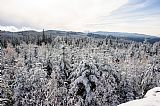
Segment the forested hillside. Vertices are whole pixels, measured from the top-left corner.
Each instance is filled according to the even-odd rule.
[[[110,37],[102,38],[89,37],[83,33],[68,32],[67,34],[62,32],[49,33],[49,31],[41,33],[32,31],[33,33],[24,32],[18,33],[14,36],[15,33],[7,32],[12,34],[6,36],[5,33],[1,33],[0,46],[0,105],[5,106],[115,106],[133,100],[143,98],[147,91],[152,88],[160,86],[160,42],[156,42],[151,44],[146,40],[143,42],[137,42],[129,40],[125,40],[120,38],[114,38]]]

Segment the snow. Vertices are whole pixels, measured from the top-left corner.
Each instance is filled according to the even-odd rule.
[[[146,93],[145,98],[137,100],[135,100],[125,103],[118,105],[119,106],[160,106],[160,87],[156,87],[150,90]]]
[[[160,96],[160,87],[156,87],[152,89],[147,92],[145,96],[147,99],[147,97],[151,97]]]
[[[16,101],[12,105],[16,106],[19,105],[26,106],[30,105],[39,106],[45,105],[50,106],[115,106],[122,104],[119,106],[156,106],[160,104],[159,100],[160,74],[160,43],[152,45],[153,44],[147,44],[125,41],[117,39],[111,38],[101,39],[86,37],[83,38],[66,36],[65,37],[61,36],[57,37],[53,35],[54,37],[50,39],[51,36],[46,36],[46,38],[52,40],[51,44],[49,43],[46,44],[41,40],[42,36],[33,36],[24,36],[22,43],[20,38],[12,35],[13,38],[9,40],[12,44],[7,44],[7,48],[2,48],[0,55],[3,59],[0,58],[0,84],[2,91],[0,88],[0,93],[3,99],[8,99],[11,101]],[[16,41],[20,43],[20,45],[12,46],[13,43],[15,43],[14,37],[15,37]],[[27,43],[30,38],[33,43]],[[143,99],[135,100],[133,99],[144,97]],[[47,69],[51,70],[52,73],[45,71]],[[158,86],[156,88],[152,89],[154,86]],[[147,93],[145,91],[151,89]],[[146,93],[146,96],[143,95]]]

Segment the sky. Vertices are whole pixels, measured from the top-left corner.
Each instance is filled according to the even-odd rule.
[[[0,30],[14,31],[33,30],[41,31],[42,29],[49,30],[56,30],[77,31],[102,31],[123,32],[127,32],[147,34],[160,36],[160,0],[0,0]]]

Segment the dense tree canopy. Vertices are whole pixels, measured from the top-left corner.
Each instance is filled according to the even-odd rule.
[[[142,98],[149,89],[160,85],[160,41],[153,44],[146,42],[135,42],[122,39],[108,37],[104,39],[96,38],[85,36],[59,36],[45,35],[44,31],[42,36],[33,35],[25,36],[25,32],[22,32],[24,36],[9,36],[8,38],[3,36],[1,40],[0,51],[0,88],[0,104],[8,106],[81,106],[116,106],[122,103],[139,98]]]

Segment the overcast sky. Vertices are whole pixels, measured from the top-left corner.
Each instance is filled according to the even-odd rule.
[[[0,29],[3,30],[15,31],[24,30],[32,30],[30,29],[39,30],[46,29],[61,30],[84,31],[104,31],[127,32],[132,32],[148,34],[156,35],[160,35],[160,0],[0,0]]]

